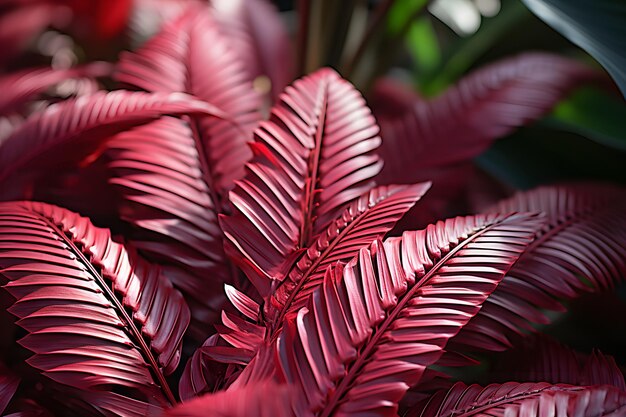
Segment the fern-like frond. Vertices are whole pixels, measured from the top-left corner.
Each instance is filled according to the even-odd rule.
[[[269,378],[293,384],[307,399],[304,414],[325,417],[333,415],[389,415],[397,410],[397,404],[408,388],[419,380],[425,368],[440,357],[446,344],[479,310],[482,304],[531,241],[542,223],[534,215],[480,215],[447,220],[417,232],[405,232],[402,237],[376,241],[346,265],[339,264],[328,269],[322,286],[314,291],[306,307],[299,310],[297,316],[288,321],[276,342],[272,343],[252,361],[232,387],[238,387]]]
[[[8,281],[4,287],[15,300],[9,311],[18,318],[17,324],[28,333],[18,342],[34,354],[26,361],[55,382],[84,391],[92,404],[102,402],[102,407],[126,415],[123,408],[150,407],[147,402],[156,402],[160,405],[173,404],[175,400],[164,377],[175,370],[179,362],[182,338],[189,321],[189,311],[182,297],[159,270],[111,239],[108,231],[94,227],[88,220],[61,208],[41,203],[12,202],[0,204],[0,276]],[[110,393],[111,385],[142,394],[138,399]]]

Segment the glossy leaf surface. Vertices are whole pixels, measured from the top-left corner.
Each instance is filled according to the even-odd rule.
[[[327,271],[323,285],[314,292],[306,308],[300,309],[296,318],[289,321],[277,341],[268,348],[271,354],[260,353],[244,372],[235,385],[255,383],[258,379],[275,378],[295,386],[307,399],[306,413],[326,417],[332,415],[392,415],[397,409],[397,403],[408,388],[419,380],[425,368],[440,357],[446,344],[479,310],[481,305],[532,239],[540,224],[536,217],[525,215],[488,215],[450,219],[418,232],[405,232],[402,237],[375,242],[346,265],[336,265]]]
[[[272,300],[274,306],[278,306],[281,316],[290,313],[295,313],[306,304],[312,292],[322,284],[326,270],[335,263],[340,261],[347,262],[358,254],[359,250],[377,239],[383,239],[396,223],[424,194],[430,187],[429,182],[408,186],[382,186],[374,188],[350,204],[338,219],[332,222],[318,237],[297,262],[285,281],[274,294]],[[265,314],[270,315],[271,310]]]
[[[184,398],[204,392],[210,387],[207,381],[211,379],[211,362],[246,364],[253,358],[257,350],[267,338],[272,338],[282,327],[283,319],[286,314],[295,314],[299,308],[305,305],[314,289],[322,285],[325,271],[333,264],[339,261],[346,262],[358,254],[359,249],[367,246],[376,239],[382,239],[393,227],[397,221],[430,188],[428,183],[409,186],[383,186],[374,188],[350,204],[338,219],[332,222],[303,255],[266,307],[260,324],[255,323],[260,320],[260,306],[244,294],[232,287],[226,287],[226,293],[236,309],[251,322],[247,322],[237,317],[223,316],[223,325],[219,326],[221,339],[226,342],[226,346],[221,345],[211,338],[190,358],[180,384],[186,388],[180,394]]]
[[[370,188],[373,183],[372,179],[380,170],[381,162],[374,152],[379,145],[378,128],[361,95],[335,72],[329,69],[322,69],[297,81],[286,89],[278,104],[274,107],[269,121],[262,122],[255,132],[255,141],[253,145],[254,158],[247,166],[247,174],[231,193],[230,198],[235,209],[233,216],[223,217],[221,223],[227,238],[226,249],[234,261],[239,264],[262,295],[267,296],[272,285],[283,280],[299,250],[305,249],[313,240],[340,212],[344,205]]]
[[[252,140],[252,131],[260,117],[259,111],[261,104],[260,96],[252,89],[252,78],[246,74],[244,65],[229,47],[228,39],[222,34],[219,26],[206,8],[191,7],[189,11],[163,28],[161,32],[136,52],[123,54],[117,67],[115,78],[123,84],[151,92],[171,93],[176,92],[187,93],[211,103],[222,111],[227,120],[208,117],[197,117],[193,119],[198,151],[203,159],[202,165],[213,192],[222,198],[233,186],[233,181],[243,176],[245,164],[252,155],[245,144]]]
[[[542,187],[528,192],[522,192],[492,208],[491,212],[526,211],[542,211],[548,218],[547,226],[510,271],[496,291],[486,302],[481,311],[453,342],[454,347],[462,350],[475,348],[493,350],[503,350],[510,346],[511,339],[524,332],[533,331],[532,323],[547,324],[549,320],[542,310],[564,311],[561,300],[573,299],[586,292],[608,290],[623,280],[626,273],[626,265],[623,255],[626,250],[626,222],[623,215],[626,202],[626,195],[621,188],[607,186],[573,186]]]
[[[109,74],[111,69],[109,64],[102,62],[98,62],[81,67],[58,70],[50,68],[41,68],[25,70],[0,77],[0,91],[5,92],[0,99],[0,115],[8,114],[20,111],[23,105],[34,97],[42,93],[54,85],[70,79],[85,77],[101,77]]]
[[[626,3],[609,0],[598,0],[591,2],[576,2],[564,0],[523,0],[524,4],[534,13],[561,34],[596,58],[608,70],[626,97],[626,59],[622,53],[626,43],[626,29],[623,24],[626,17]]]
[[[214,15],[228,37],[230,46],[236,55],[243,63],[248,76],[252,79],[257,79],[257,89],[260,89],[258,76],[266,76],[270,83],[271,97],[275,99],[293,79],[292,57],[289,37],[284,21],[273,4],[267,0],[213,0],[211,3],[214,10]]]
[[[4,195],[19,194],[21,190],[15,190],[14,182],[38,175],[46,168],[61,167],[68,161],[75,164],[83,158],[96,150],[101,143],[115,133],[156,119],[165,114],[176,115],[191,113],[199,113],[216,116],[222,114],[214,106],[191,98],[182,94],[153,94],[117,91],[108,93],[101,92],[85,97],[61,102],[31,116],[15,131],[0,144],[0,181]]]
[[[145,257],[160,263],[174,265],[167,273],[175,286],[181,290],[190,303],[193,318],[192,329],[194,337],[202,341],[210,331],[226,301],[222,289],[224,283],[234,284],[235,274],[223,250],[223,237],[218,221],[218,214],[226,212],[228,204],[227,193],[244,173],[244,165],[252,155],[247,144],[252,138],[252,130],[259,120],[260,96],[252,89],[252,81],[222,34],[219,26],[206,7],[190,7],[189,11],[165,26],[161,32],[136,52],[123,55],[117,69],[116,78],[125,84],[153,92],[183,92],[211,102],[223,112],[227,119],[193,116],[184,120],[165,118],[119,135],[108,144],[107,155],[112,161],[108,166],[114,172],[110,182],[116,186],[122,197],[120,210],[124,220],[138,228],[129,238]]]
[[[159,270],[111,240],[108,230],[95,228],[88,220],[66,210],[41,203],[20,202],[0,204],[0,275],[8,280],[4,288],[16,299],[9,311],[19,319],[17,324],[28,333],[18,342],[33,353],[28,363],[56,382],[87,391],[91,403],[102,403],[103,408],[112,407],[123,416],[123,407],[149,409],[148,404],[108,392],[111,384],[142,392],[145,398],[162,404],[175,402],[164,376],[173,372],[179,361],[182,337],[189,321],[189,311],[182,297]]]

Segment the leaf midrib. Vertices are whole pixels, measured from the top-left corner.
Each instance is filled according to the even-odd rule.
[[[211,164],[208,160],[208,153],[201,138],[199,122],[198,118],[190,116],[185,116],[191,130],[194,143],[195,143],[202,174],[202,178],[208,189],[208,193],[213,202],[213,210],[216,216],[222,212],[222,205],[215,186],[214,175],[210,168]],[[188,94],[195,95],[191,81],[193,72],[192,66],[190,64],[192,61],[191,57],[192,53],[192,38],[195,34],[192,27],[188,27],[189,32],[186,41],[186,47],[185,68],[187,72],[184,88]]]
[[[376,201],[373,206],[369,207],[352,220],[337,236],[312,264],[305,272],[291,292],[289,297],[281,309],[279,317],[275,322],[280,324],[275,330],[271,338],[273,340],[278,336],[278,332],[282,327],[281,323],[283,322],[284,317],[287,313],[291,304],[301,289],[322,262],[325,261],[335,247],[341,243],[348,233],[360,224],[363,219],[369,215],[371,210],[375,209],[381,203],[394,195],[396,193],[390,193]],[[288,277],[296,267],[297,261],[286,276]]]
[[[489,400],[488,404],[485,404],[478,406],[474,403],[460,410],[454,409],[447,412],[439,417],[468,417],[480,412],[498,407],[510,403],[534,397],[546,391],[554,390],[554,386],[547,386],[542,388],[538,388],[515,395],[511,396],[503,396],[493,400],[494,399]],[[576,391],[576,389],[562,389],[565,391]]]
[[[302,221],[300,227],[300,235],[298,244],[298,248],[305,248],[310,242],[312,231],[314,226],[313,215],[321,155],[322,144],[325,130],[326,114],[328,110],[328,96],[329,80],[324,79],[320,91],[322,101],[320,107],[319,113],[317,116],[317,123],[314,146],[308,160],[307,169],[307,179],[309,180],[305,185],[305,194],[303,202]]]
[[[333,412],[342,396],[347,392],[347,389],[357,375],[359,370],[365,363],[366,359],[377,345],[380,338],[402,310],[408,301],[413,297],[414,293],[425,286],[440,268],[462,248],[493,228],[499,226],[510,217],[506,217],[479,230],[451,250],[443,257],[409,290],[403,295],[401,299],[388,315],[381,325],[376,328],[375,332],[368,342],[363,345],[362,352],[352,365],[338,387],[333,393],[319,417],[329,417]]]
[[[571,211],[568,219],[556,225],[556,226],[534,240],[520,257],[519,261],[523,261],[528,257],[533,257],[535,249],[556,236],[576,223],[581,221],[595,212],[602,209],[600,206],[592,205],[590,206]],[[523,212],[528,210],[519,210]]]
[[[108,287],[104,278],[94,267],[91,262],[72,240],[53,222],[47,217],[40,213],[36,214],[69,246],[77,257],[86,267],[90,273],[99,282],[99,286],[103,291],[107,298],[113,303],[118,314],[122,318],[130,332],[139,344],[140,351],[152,369],[153,373],[157,378],[160,386],[171,406],[176,404],[176,400],[152,352],[143,338],[140,331],[135,325],[131,317],[129,316],[124,307],[114,293],[112,289]]]
[[[572,393],[585,391],[584,387],[574,386],[565,386],[552,385],[541,388],[538,388],[533,390],[521,393],[517,395],[500,397],[496,400],[492,400],[488,403],[480,406],[470,405],[463,409],[459,410],[451,410],[439,416],[440,417],[470,417],[482,412],[485,411],[508,404],[532,398],[537,396],[541,396],[544,392],[565,392]],[[626,405],[620,405],[616,408],[611,410],[606,410],[600,415],[597,417],[607,416],[621,409],[626,409]]]

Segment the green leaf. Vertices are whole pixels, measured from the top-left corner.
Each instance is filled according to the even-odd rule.
[[[401,35],[402,33],[413,18],[416,12],[420,10],[427,4],[428,0],[396,0],[390,9],[387,21],[388,29],[389,33],[393,36]]]
[[[560,130],[575,133],[610,147],[626,151],[626,107],[625,102],[600,90],[590,89],[582,89],[556,107],[551,116],[547,117],[541,124]]]
[[[406,42],[407,48],[411,54],[415,62],[419,72],[426,71],[431,71],[439,65],[441,61],[441,53],[438,40],[431,22],[428,17],[422,17],[412,24],[407,34]]]
[[[626,184],[626,170],[623,169],[624,153],[607,147],[574,133],[554,130],[540,124],[536,124],[531,127],[521,129],[512,135],[497,142],[487,151],[477,158],[478,165],[504,183],[515,188],[528,189],[542,184],[576,180],[600,180]]]
[[[572,42],[586,51],[601,63],[616,81],[624,95],[626,95],[626,44],[626,1],[622,0],[522,0],[527,7],[540,18]]]
[[[426,96],[433,96],[439,94],[469,70],[476,61],[499,42],[507,38],[507,33],[519,29],[526,18],[532,16],[523,5],[518,2],[503,2],[501,11],[497,16],[483,19],[480,29],[471,36],[458,39],[443,52],[444,56],[439,65],[419,75],[419,82],[421,93]]]

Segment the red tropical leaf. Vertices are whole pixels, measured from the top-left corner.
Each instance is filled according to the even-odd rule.
[[[219,26],[206,8],[193,7],[179,18],[165,26],[161,32],[135,53],[123,54],[117,67],[116,79],[125,84],[151,92],[184,92],[205,100],[222,110],[229,120],[224,120],[204,117],[194,121],[199,148],[208,165],[203,168],[209,171],[214,192],[222,196],[232,188],[234,180],[241,178],[244,173],[244,165],[251,157],[250,149],[244,144],[252,140],[252,131],[260,119],[259,111],[261,104],[260,96],[252,89],[252,81],[238,57],[231,49]]]
[[[492,208],[490,212],[527,211],[539,211],[545,213],[549,220],[541,234],[507,275],[493,295],[487,300],[480,312],[449,345],[450,349],[465,351],[474,349],[503,350],[509,348],[512,340],[522,333],[534,330],[533,323],[546,324],[550,322],[543,310],[563,311],[562,300],[569,300],[591,291],[603,291],[611,288],[626,276],[626,261],[623,255],[626,251],[626,219],[623,215],[626,205],[626,192],[619,188],[597,184],[591,185],[543,187],[527,192],[522,192]]]
[[[543,336],[536,336],[527,339],[520,347],[509,351],[494,364],[491,375],[499,380],[514,380],[532,382],[548,382],[554,384],[559,383],[584,386],[599,385],[612,385],[626,392],[624,376],[612,356],[605,355],[596,350],[590,355],[585,355],[565,346],[553,339]]]
[[[521,383],[512,382],[504,384],[493,384],[486,387],[475,385],[467,386],[462,383],[458,383],[451,389],[434,396],[423,411],[416,410],[407,416],[434,417],[485,417],[490,416],[525,417],[555,416],[564,417],[617,417],[626,413],[626,393],[614,387],[606,386],[585,387],[565,385],[552,385],[545,383]]]
[[[241,318],[224,312],[222,316],[222,324],[215,325],[218,333],[208,338],[201,347],[196,350],[188,361],[179,384],[179,392],[181,399],[185,400],[229,386],[240,374],[243,366],[247,365],[255,356],[267,337],[267,330],[265,326],[252,323]]]
[[[227,296],[230,301],[237,310],[244,316],[251,320],[256,320],[259,318],[260,310],[260,305],[255,301],[249,297],[232,286],[226,285],[224,289]]]
[[[15,5],[2,5],[6,8],[0,16],[0,44],[3,45],[3,52],[0,56],[0,66],[4,66],[9,63],[23,52],[39,33],[45,29],[50,23],[61,7],[50,4],[35,2],[27,7],[11,7]]]
[[[243,66],[229,46],[215,21],[206,8],[193,7],[179,18],[165,27],[158,35],[136,52],[123,54],[117,68],[116,78],[125,84],[151,92],[181,92],[191,94],[215,105],[227,116],[228,120],[206,117],[196,117],[191,121],[202,170],[207,171],[205,180],[211,187],[211,192],[226,201],[226,194],[234,186],[233,181],[244,176],[244,165],[252,155],[246,143],[252,140],[252,131],[260,119],[259,109],[261,105],[260,96],[252,89],[252,79],[247,76]]]
[[[417,232],[405,232],[402,237],[376,241],[346,265],[338,264],[327,271],[322,287],[315,290],[307,306],[299,311],[296,318],[289,321],[277,341],[268,348],[269,354],[257,356],[232,387],[237,387],[272,377],[294,386],[306,399],[306,410],[300,415],[365,415],[374,416],[393,415],[397,410],[397,404],[407,389],[421,378],[425,368],[439,358],[446,344],[479,310],[481,305],[532,239],[542,223],[534,215],[481,215],[447,220]]]
[[[8,405],[12,399],[20,383],[20,377],[10,370],[4,364],[0,362],[0,414],[3,414]]]
[[[380,113],[374,106],[374,111],[379,120],[383,142],[379,152],[385,162],[385,166],[377,179],[378,183],[410,183],[430,179],[430,170],[470,160],[486,150],[493,141],[546,114],[564,97],[582,84],[602,80],[601,75],[577,61],[545,53],[529,53],[488,65],[474,72],[433,100],[424,100],[417,97],[410,106],[405,96],[393,101],[395,107],[405,106],[405,111],[392,114],[381,107]],[[384,99],[374,99],[373,103],[385,103]],[[382,94],[390,94],[386,86]]]
[[[163,416],[168,417],[202,417],[206,416],[217,417],[291,417],[295,415],[292,408],[298,406],[291,388],[285,385],[278,385],[270,383],[265,383],[250,387],[244,387],[240,389],[220,392],[213,394],[208,394],[167,410]]]
[[[54,417],[53,414],[44,408],[39,404],[33,400],[27,400],[21,399],[12,404],[12,408],[20,411],[10,412],[9,414],[5,414],[4,417]]]
[[[331,223],[325,231],[321,233],[294,266],[287,278],[272,296],[271,303],[266,306],[265,319],[278,312],[280,318],[274,321],[278,323],[288,313],[295,313],[306,304],[312,292],[321,285],[326,270],[338,261],[347,262],[358,254],[359,250],[377,239],[383,239],[396,223],[429,189],[431,183],[422,183],[410,186],[382,186],[374,188],[349,204],[340,217]]]
[[[0,99],[0,144],[22,125],[25,119],[35,111],[39,111],[59,100],[93,94],[101,88],[96,78],[110,74],[111,65],[103,62],[96,62],[81,67],[58,70],[48,68],[30,69],[13,73],[0,77],[0,91],[5,92]]]
[[[263,296],[269,295],[271,286],[284,278],[299,252],[307,248],[338,214],[345,204],[356,198],[371,187],[373,178],[380,170],[381,162],[373,152],[379,146],[378,128],[362,97],[351,85],[330,69],[321,69],[313,74],[302,78],[286,89],[279,103],[273,108],[270,120],[261,123],[255,132],[254,158],[247,166],[247,175],[229,195],[235,210],[232,216],[222,217],[221,223],[226,236],[226,251],[241,267]]]
[[[152,407],[144,401],[166,404],[176,402],[164,377],[174,371],[179,361],[182,336],[189,322],[189,311],[183,299],[159,270],[111,240],[108,230],[95,228],[88,220],[61,208],[41,203],[20,202],[0,204],[0,275],[9,281],[4,287],[16,300],[8,310],[18,318],[17,324],[28,333],[18,342],[35,354],[26,361],[58,383],[79,389],[81,397],[91,404],[124,415],[140,415],[139,408],[145,412]],[[112,385],[142,392],[145,397],[134,399],[109,392]]]
[[[133,0],[100,0],[92,1],[87,3],[81,0],[63,0],[72,10],[76,17],[73,23],[74,30],[78,35],[98,38],[104,40],[108,40],[122,33],[126,27],[133,5]]]
[[[109,415],[124,417],[149,417],[162,415],[162,408],[158,406],[141,401],[108,391],[102,392],[94,392],[84,391],[80,393],[82,398],[93,410],[87,411],[93,413],[94,411],[98,414]],[[70,409],[75,409],[75,407],[70,407]]]
[[[228,36],[229,45],[233,48],[238,58],[244,62],[244,66],[250,79],[254,79],[260,76],[265,76],[269,79],[272,96],[274,100],[292,80],[294,75],[292,65],[293,61],[289,37],[283,21],[274,5],[269,0],[212,0],[211,4],[214,10],[214,15],[224,31]]]
[[[223,250],[223,236],[216,216],[222,209],[209,186],[197,145],[191,127],[182,120],[171,118],[163,118],[157,121],[123,133],[108,143],[106,157],[111,160],[107,165],[111,177],[108,182],[116,188],[120,196],[118,203],[121,218],[135,227],[127,237],[143,256],[157,263],[168,265],[166,274],[175,286],[182,291],[189,303],[193,318],[192,335],[201,341],[206,336],[212,323],[217,320],[226,300],[223,293],[223,283],[232,281],[232,273]]]
[[[153,94],[116,91],[108,93],[100,92],[93,95],[59,103],[33,115],[7,138],[2,141],[0,148],[0,180],[3,198],[24,194],[23,185],[15,182],[27,180],[52,167],[60,167],[67,168],[65,164],[69,162],[75,164],[81,159],[97,149],[99,145],[113,134],[158,118],[165,114],[177,115],[189,113],[198,113],[221,116],[221,112],[211,105],[194,99],[184,94]]]
[[[192,331],[199,341],[204,339],[211,325],[218,319],[225,300],[222,289],[224,282],[233,283],[233,269],[229,264],[223,249],[223,236],[218,223],[218,214],[225,213],[228,205],[227,195],[235,180],[244,176],[244,165],[252,155],[246,143],[252,139],[252,131],[259,119],[260,97],[253,90],[252,83],[206,8],[191,7],[189,12],[169,24],[154,38],[136,52],[123,55],[117,69],[116,78],[125,84],[153,92],[183,92],[210,101],[224,112],[228,120],[197,116],[181,120],[168,118],[122,133],[108,144],[107,156],[113,161],[108,165],[113,173],[111,181],[117,188],[122,198],[120,205],[123,219],[140,230],[128,238],[150,260],[177,266],[169,274],[175,286],[180,289],[189,301],[193,316]]]
[[[239,348],[232,347],[225,340],[221,339],[219,334],[214,334],[205,341],[201,347],[197,349],[187,363],[179,384],[179,396],[184,402],[204,394],[214,392],[219,388],[229,386],[239,375],[241,371],[240,365],[250,362],[251,353]]]
[[[380,77],[375,83],[368,97],[368,104],[376,115],[377,119],[383,119],[387,120],[395,118],[402,114],[412,107],[417,102],[425,100],[414,88],[411,84],[406,83],[391,77]]]
[[[4,92],[0,99],[0,115],[5,115],[21,111],[24,104],[41,94],[51,87],[63,81],[74,78],[88,77],[92,78],[105,76],[109,74],[111,67],[108,63],[100,62],[96,62],[80,67],[65,69],[41,68],[24,70],[0,77],[0,91]]]
[[[194,387],[200,391],[181,391],[181,396],[185,398],[202,393],[212,388],[210,384],[202,382],[192,382],[191,377],[196,374],[196,381],[209,381],[210,375],[200,376],[214,370],[210,363],[214,361],[230,364],[247,364],[254,356],[265,339],[272,339],[281,328],[284,316],[289,313],[295,314],[299,308],[305,305],[311,293],[322,284],[324,273],[329,266],[339,261],[346,262],[358,254],[359,249],[366,247],[375,239],[382,239],[429,188],[428,182],[409,186],[383,186],[374,188],[349,204],[340,217],[332,222],[303,255],[291,271],[288,277],[276,291],[267,305],[261,320],[259,305],[234,288],[227,288],[227,294],[235,307],[253,323],[246,322],[242,319],[226,317],[223,326],[219,326],[221,338],[227,342],[226,347],[215,343],[196,352],[189,362],[193,368],[187,369],[181,380],[186,387]],[[262,320],[262,326],[255,323]]]

